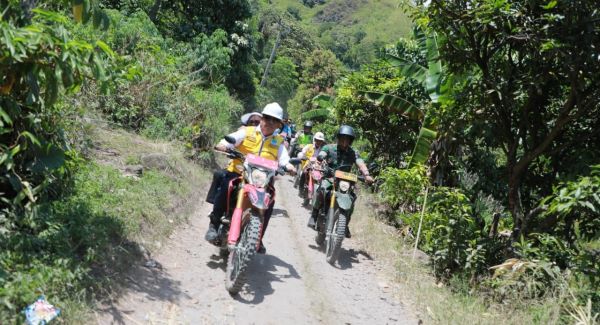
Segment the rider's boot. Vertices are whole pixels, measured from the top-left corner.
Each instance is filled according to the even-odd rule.
[[[316,229],[316,223],[319,211],[318,209],[314,208],[313,208],[307,224],[308,227],[312,229]]]
[[[218,237],[218,231],[217,233],[218,226],[211,222],[209,225],[209,226],[204,238],[208,241],[210,242],[214,242]]]

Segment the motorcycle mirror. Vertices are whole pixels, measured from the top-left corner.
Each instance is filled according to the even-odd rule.
[[[224,138],[227,142],[231,144],[235,144],[236,142],[235,138],[231,136],[227,135]]]

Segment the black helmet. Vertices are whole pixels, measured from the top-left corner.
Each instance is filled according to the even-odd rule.
[[[307,128],[312,128],[313,126],[313,125],[312,121],[308,120],[310,121],[306,121],[304,124],[304,127]]]
[[[353,139],[354,141],[355,135],[354,131],[352,127],[347,125],[342,125],[338,131],[336,136],[338,137],[341,135],[345,135],[351,137],[352,141]]]

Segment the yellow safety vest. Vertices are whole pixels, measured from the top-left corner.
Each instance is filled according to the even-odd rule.
[[[246,155],[249,154],[253,154],[272,160],[277,161],[279,148],[284,139],[279,135],[264,137],[260,131],[255,127],[249,126],[245,128],[246,133],[244,139],[237,148],[241,152]],[[240,166],[239,168],[243,165],[243,161],[239,159],[232,159],[226,169],[231,172],[241,173],[242,170],[235,167]]]
[[[314,144],[309,144],[308,147],[305,157],[307,159],[302,162],[302,168],[304,168],[308,163],[310,158],[314,155],[315,149],[315,148]]]

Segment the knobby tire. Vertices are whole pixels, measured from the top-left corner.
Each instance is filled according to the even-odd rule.
[[[333,218],[334,218],[333,222],[327,222],[331,229],[327,228],[327,233],[330,236],[326,236],[326,260],[329,264],[333,265],[337,260],[340,253],[342,242],[345,237],[346,226],[347,218],[339,209],[335,211]]]
[[[228,258],[226,274],[226,281],[225,285],[228,292],[232,295],[237,294],[242,288],[246,279],[246,270],[251,260],[257,252],[257,248],[259,241],[261,222],[259,216],[251,215],[248,221],[243,227],[238,242],[235,247],[230,253]]]

